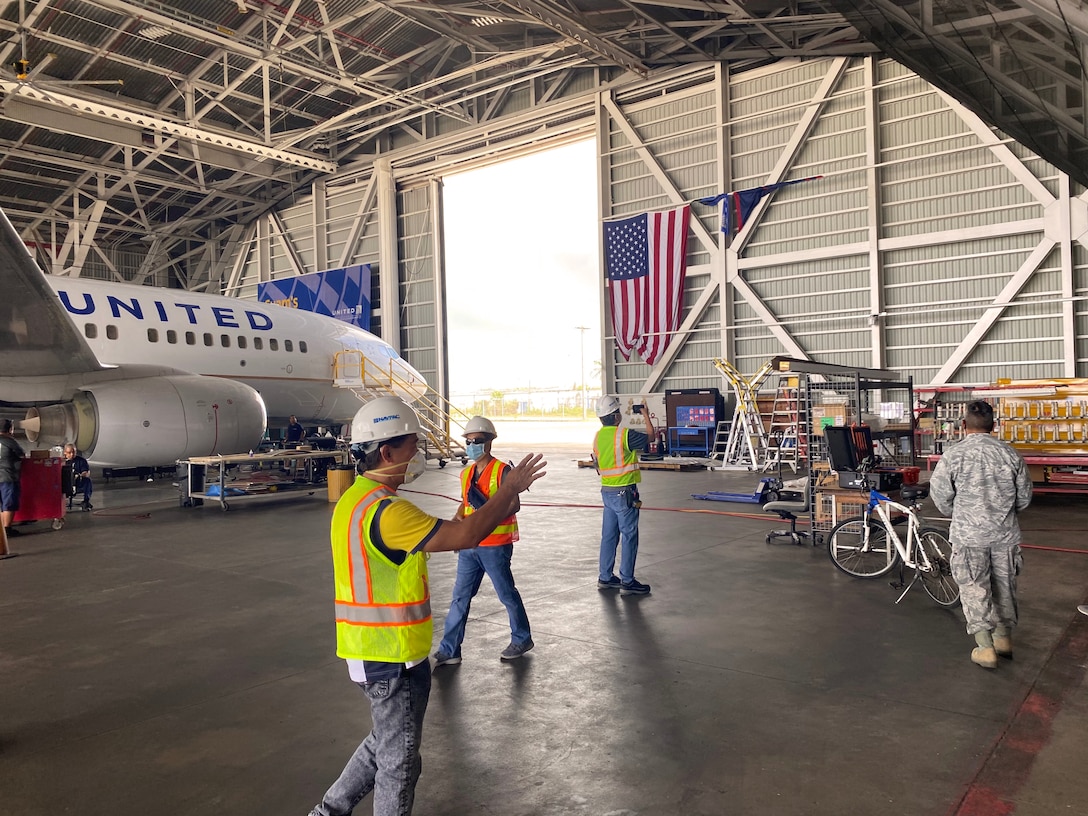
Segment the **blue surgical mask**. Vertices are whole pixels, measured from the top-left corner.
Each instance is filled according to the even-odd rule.
[[[469,459],[476,461],[480,459],[484,454],[485,443],[473,443],[471,442],[466,444],[466,454]]]

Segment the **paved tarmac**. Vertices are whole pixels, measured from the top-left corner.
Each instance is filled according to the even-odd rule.
[[[577,467],[591,440],[562,443],[557,435],[535,431],[530,443],[547,451],[550,472],[524,499],[513,569],[528,610],[536,648],[517,662],[497,659],[510,639],[506,615],[487,581],[473,605],[461,664],[435,670],[415,812],[432,816],[588,816],[667,815],[1052,816],[1088,813],[1088,709],[1083,686],[1088,643],[1088,618],[1074,611],[1088,596],[1088,497],[1040,497],[1024,515],[1026,557],[1015,658],[988,672],[973,665],[960,611],[939,608],[916,586],[899,605],[887,580],[854,580],[834,570],[823,548],[764,543],[765,532],[781,525],[754,506],[694,501],[689,494],[715,490],[751,491],[759,476],[744,472],[646,472],[637,577],[654,587],[649,597],[624,597],[595,589],[601,506],[594,471]],[[16,816],[135,814],[304,814],[315,804],[369,728],[367,703],[334,653],[328,526],[332,508],[324,493],[237,501],[226,514],[213,505],[182,509],[169,482],[140,483],[130,479],[97,487],[94,513],[71,513],[60,531],[36,522],[11,544],[20,557],[0,562],[0,813]],[[437,516],[453,515],[460,463],[432,466],[403,493]],[[430,563],[437,643],[452,587],[456,555],[435,554]],[[529,443],[502,426],[495,453],[516,460]],[[355,811],[371,813],[369,797]]]

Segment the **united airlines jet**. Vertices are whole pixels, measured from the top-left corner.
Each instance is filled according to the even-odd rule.
[[[0,413],[24,417],[18,422],[34,447],[50,447],[72,441],[95,465],[115,467],[168,464],[184,457],[245,452],[258,446],[268,423],[284,424],[291,414],[310,424],[329,425],[350,422],[364,398],[334,382],[334,357],[343,351],[356,361],[353,372],[363,385],[387,389],[410,401],[425,394],[427,381],[380,338],[338,319],[276,305],[186,291],[46,275],[39,268],[6,216],[0,211]]]

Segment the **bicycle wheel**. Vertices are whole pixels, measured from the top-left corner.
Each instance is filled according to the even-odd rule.
[[[833,528],[828,537],[828,553],[834,565],[846,574],[856,577],[869,578],[882,576],[894,567],[898,559],[898,552],[889,540],[884,526],[877,519],[856,517],[842,521]]]
[[[930,563],[930,568],[926,569],[919,563],[918,574],[924,589],[930,597],[940,605],[948,607],[953,606],[959,601],[960,591],[958,585],[952,577],[950,561],[952,551],[951,544],[943,533],[933,528],[922,528],[918,533],[918,545],[925,553]]]

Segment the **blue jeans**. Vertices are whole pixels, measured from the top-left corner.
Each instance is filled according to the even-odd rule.
[[[444,634],[437,650],[451,656],[460,656],[472,598],[477,594],[485,573],[489,577],[499,599],[507,609],[511,631],[511,643],[521,645],[530,640],[530,626],[522,599],[515,585],[510,566],[513,552],[513,544],[479,547],[459,551],[457,570],[450,608],[445,621]]]
[[[320,805],[312,810],[310,816],[349,816],[355,807],[370,791],[374,791],[373,816],[409,816],[412,810],[416,783],[421,771],[420,747],[423,724],[431,686],[430,664],[425,659],[421,664],[405,670],[399,678],[359,684],[369,699],[373,726],[371,732],[355,751],[339,777],[326,793]]]
[[[622,538],[622,547],[619,578],[624,584],[634,580],[634,573],[639,541],[639,508],[630,506],[637,489],[633,485],[619,492],[602,489],[602,500],[604,505],[601,544],[600,548],[599,579],[606,582],[613,578],[617,549]]]

